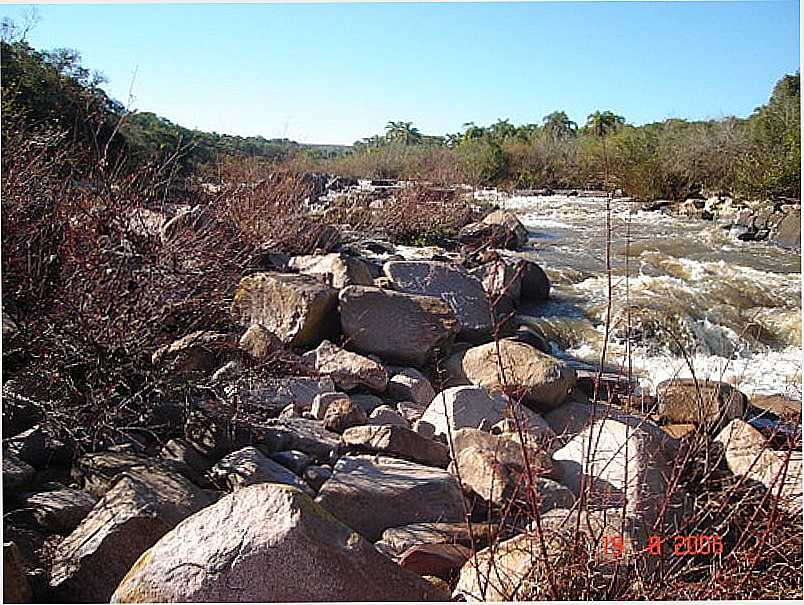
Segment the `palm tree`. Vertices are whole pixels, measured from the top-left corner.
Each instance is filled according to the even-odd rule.
[[[577,124],[569,118],[564,111],[554,111],[543,118],[544,130],[555,140],[565,140],[576,135],[577,131]]]
[[[468,140],[481,138],[485,135],[487,131],[485,128],[476,126],[474,122],[469,122],[462,124],[465,129],[463,136],[463,140]]]
[[[602,138],[615,131],[621,126],[625,124],[625,118],[610,111],[596,111],[587,117],[586,129],[596,136]]]
[[[391,141],[399,141],[407,145],[417,144],[421,142],[422,136],[419,130],[413,126],[412,122],[408,122],[398,121],[400,122],[389,121],[386,127],[386,138]]]
[[[499,144],[509,138],[515,136],[516,132],[516,127],[512,125],[508,119],[498,119],[497,122],[488,128],[488,132],[494,140],[495,139]]]

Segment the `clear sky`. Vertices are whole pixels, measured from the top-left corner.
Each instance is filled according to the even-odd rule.
[[[594,109],[613,110],[636,124],[676,117],[699,119],[748,114],[767,99],[775,80],[799,68],[799,3],[792,0],[756,2],[569,2],[454,4],[233,4],[39,5],[40,20],[27,39],[36,48],[70,47],[79,50],[87,67],[101,71],[108,79],[107,92],[125,103],[134,73],[134,108],[159,114],[188,127],[233,134],[287,137],[301,142],[346,143],[381,132],[388,120],[412,121],[424,134],[458,132],[466,121],[486,124],[507,117],[515,123],[536,122],[552,110],[563,110],[580,123]],[[29,7],[4,5],[0,14],[17,19]]]

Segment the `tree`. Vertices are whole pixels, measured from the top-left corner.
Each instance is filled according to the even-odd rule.
[[[401,142],[406,145],[419,144],[422,140],[422,136],[419,130],[413,126],[412,122],[396,121],[389,121],[386,127],[386,138],[391,141]]]
[[[602,138],[615,131],[621,126],[625,124],[625,118],[610,111],[596,111],[587,117],[586,129],[595,136]]]
[[[499,120],[487,129],[487,134],[499,144],[502,144],[505,140],[516,136],[517,130],[515,126],[511,124],[508,119],[497,119]]]
[[[543,125],[544,131],[550,135],[553,140],[557,141],[566,140],[577,135],[577,124],[569,118],[564,111],[556,111],[549,114],[543,118]]]

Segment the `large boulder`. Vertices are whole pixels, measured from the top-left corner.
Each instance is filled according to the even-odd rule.
[[[513,212],[502,210],[498,210],[488,214],[482,219],[481,223],[485,225],[499,225],[504,227],[511,235],[513,246],[515,248],[520,248],[526,246],[528,239],[528,233],[525,227]]]
[[[74,531],[60,544],[55,552],[50,584],[58,598],[71,602],[108,602],[116,587],[139,556],[179,522],[212,502],[210,496],[184,478],[176,474],[154,472],[135,476],[123,475]]]
[[[521,296],[521,271],[516,263],[507,261],[501,257],[485,263],[471,270],[471,274],[480,280],[497,317],[501,318],[515,311],[519,305]]]
[[[315,277],[334,288],[339,289],[352,285],[373,285],[373,278],[371,268],[367,262],[359,258],[340,253],[329,253],[331,254],[298,256],[291,258],[288,264],[290,268],[298,271],[303,274]]]
[[[672,527],[677,527],[684,514],[683,498],[679,489],[670,494],[668,488],[673,481],[674,468],[673,463],[679,452],[674,442],[657,427],[650,427],[642,418],[622,416],[618,419],[608,418],[597,419],[571,439],[566,445],[555,452],[553,457],[563,484],[570,488],[579,497],[584,484],[589,489],[587,501],[592,508],[624,508],[626,514],[638,518],[651,525],[661,516]]]
[[[425,580],[401,568],[348,527],[331,516],[299,491],[281,485],[259,484],[235,492],[177,526],[136,562],[114,593],[111,602],[285,602],[296,601],[319,602],[440,600],[444,596]]]
[[[340,292],[342,329],[352,348],[363,353],[374,354],[390,362],[420,366],[431,360],[436,350],[448,350],[460,326],[449,304],[435,297],[411,295],[373,287],[349,286]]]
[[[744,476],[765,486],[774,496],[778,495],[780,507],[795,515],[800,515],[802,508],[802,458],[801,451],[788,452],[771,450],[764,436],[749,424],[739,419],[734,419],[714,439],[722,446],[728,468],[737,476]]]
[[[320,374],[330,376],[338,387],[349,392],[360,386],[364,386],[373,391],[382,393],[388,385],[388,373],[382,365],[362,355],[348,351],[325,339],[316,349],[305,354],[303,358],[314,367]]]
[[[521,259],[520,264],[521,268],[521,296],[523,300],[543,301],[548,299],[550,291],[551,285],[550,281],[543,269],[537,264],[533,262]]]
[[[344,431],[342,438],[346,444],[360,450],[396,457],[404,458],[430,466],[446,467],[449,461],[449,450],[446,445],[422,436],[418,433],[402,426],[388,425],[366,425],[353,427]]]
[[[449,304],[454,311],[460,325],[459,336],[469,341],[486,338],[491,335],[492,325],[489,302],[481,281],[459,266],[437,261],[390,261],[385,264],[383,269],[385,273],[393,282],[395,290],[409,294],[437,297]]]
[[[747,403],[747,397],[729,384],[715,381],[687,379],[671,379],[657,385],[658,415],[674,423],[703,423],[709,425],[725,424],[733,419],[743,417]]]
[[[463,484],[488,502],[503,505],[516,495],[521,499],[526,499],[526,471],[529,463],[531,472],[534,478],[553,474],[553,463],[548,454],[533,444],[524,448],[521,444],[504,436],[498,436],[476,429],[467,428],[459,430],[453,434],[454,471]]]
[[[464,504],[460,486],[456,479],[446,471],[402,460],[380,456],[343,456],[338,460],[331,478],[322,486],[316,501],[339,519],[372,541],[378,540],[386,529],[414,523],[442,521],[458,521],[464,519]]]
[[[259,323],[273,333],[284,343],[296,347],[313,346],[325,338],[337,333],[337,291],[311,276],[280,273],[255,273],[242,278],[235,294],[232,306],[232,313],[235,319],[245,325]]]
[[[247,447],[230,454],[218,462],[210,471],[210,475],[220,487],[233,491],[258,483],[281,483],[293,486],[312,495],[312,490],[294,473],[265,455],[255,447]]]
[[[794,248],[799,248],[801,245],[801,216],[800,209],[791,212],[785,215],[772,232],[771,239],[782,246]]]
[[[466,382],[484,387],[491,392],[507,390],[511,395],[539,411],[548,411],[562,405],[576,381],[576,372],[564,362],[543,353],[531,345],[511,339],[502,340],[470,348],[459,352],[450,357],[447,363],[447,369],[454,380],[460,382]]]

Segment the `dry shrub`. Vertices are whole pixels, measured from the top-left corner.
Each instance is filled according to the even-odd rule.
[[[237,331],[229,312],[231,297],[244,270],[250,267],[260,247],[270,242],[292,252],[310,252],[321,244],[325,226],[313,226],[301,217],[306,185],[293,175],[283,174],[261,182],[229,185],[208,199],[196,192],[189,196],[202,203],[202,220],[175,232],[164,242],[158,227],[175,206],[173,199],[186,200],[188,192],[176,196],[171,160],[154,162],[123,173],[98,162],[92,151],[67,145],[59,134],[4,130],[3,160],[3,307],[19,326],[19,333],[5,343],[4,359],[15,353],[15,367],[4,366],[7,391],[23,394],[38,408],[35,414],[50,434],[69,442],[77,451],[101,449],[121,440],[163,440],[181,429],[181,407],[207,385],[203,377],[185,378],[153,366],[150,356],[157,347],[196,330]],[[64,171],[64,157],[72,158],[71,165],[84,167],[80,173]]]
[[[327,220],[348,225],[354,228],[380,232],[389,237],[392,242],[405,245],[435,245],[450,246],[450,240],[456,236],[462,227],[480,218],[480,214],[452,190],[443,190],[423,185],[415,185],[404,188],[390,196],[380,200],[382,205],[376,208],[369,207],[370,198],[343,198],[327,211]]]

